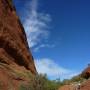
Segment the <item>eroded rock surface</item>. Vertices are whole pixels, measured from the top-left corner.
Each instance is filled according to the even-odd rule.
[[[15,9],[11,6],[10,5],[8,1],[9,0],[0,0],[0,61],[3,62],[10,64],[11,64],[14,62],[19,65],[31,70],[31,72],[36,73],[36,70],[34,65],[33,58],[30,52],[29,51],[28,44],[27,46],[27,41],[23,26],[22,25],[17,15],[16,14]],[[12,63],[10,63],[11,61]]]
[[[33,73],[31,74],[35,74],[37,73],[36,70],[34,63],[32,54],[30,53],[29,48],[27,42],[26,36],[24,30],[24,29],[17,15],[16,14],[15,8],[13,6],[11,0],[0,0],[0,80],[1,78],[0,82],[3,81],[3,84],[7,85],[8,82],[7,82],[9,79],[12,80],[8,77],[12,77],[12,75],[9,70],[10,68],[14,68],[15,71],[15,69],[17,70],[21,70],[23,73],[23,70],[29,72]],[[3,79],[6,79],[6,83],[5,84]],[[6,68],[8,67],[9,69]],[[4,88],[3,90],[5,90]]]

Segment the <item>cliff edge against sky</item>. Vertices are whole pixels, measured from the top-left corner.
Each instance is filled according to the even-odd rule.
[[[32,54],[30,53],[29,48],[27,42],[26,36],[24,30],[24,29],[17,15],[16,14],[15,8],[13,6],[11,0],[0,0],[0,84],[3,88],[3,90],[8,90],[9,87],[8,87],[9,82],[7,81],[11,81],[10,83],[15,86],[16,85],[17,87],[18,84],[20,80],[23,80],[24,82],[24,79],[27,81],[25,77],[20,77],[21,72],[22,73],[25,74],[25,72],[29,73],[30,72],[35,75],[37,73],[36,70],[34,63]],[[16,75],[17,72],[20,75]],[[17,85],[16,84],[16,83],[17,81]]]

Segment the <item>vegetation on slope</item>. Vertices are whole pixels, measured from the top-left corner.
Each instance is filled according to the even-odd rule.
[[[24,87],[26,86],[22,85],[20,86],[19,90],[59,90],[57,89],[64,85],[68,85],[76,83],[81,83],[85,81],[87,79],[85,78],[80,75],[74,76],[73,78],[69,79],[65,79],[62,81],[59,80],[61,79],[53,80],[53,81],[48,79],[47,76],[48,75],[44,75],[40,74],[41,75],[37,75],[31,78],[30,76],[31,80],[29,84],[29,86]]]
[[[58,89],[60,85],[61,84],[57,81],[53,81],[49,80],[48,79],[46,75],[39,74],[41,75],[36,75],[35,77],[31,77],[31,80],[28,86],[22,85],[20,85],[19,90],[58,90]]]

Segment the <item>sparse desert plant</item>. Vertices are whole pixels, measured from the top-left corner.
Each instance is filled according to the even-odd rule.
[[[29,86],[22,84],[19,86],[19,90],[31,90],[29,87]]]
[[[41,75],[36,75],[36,76],[32,78],[30,85],[30,89],[33,90],[46,90],[45,83],[45,77]]]
[[[70,84],[71,81],[69,79],[65,79],[62,81],[62,85],[66,85]]]
[[[90,73],[88,72],[84,73],[80,76],[83,78],[88,79],[90,78]]]
[[[74,82],[83,82],[84,78],[81,77],[81,75],[76,75],[78,76],[75,76],[69,81]]]
[[[33,78],[32,79],[30,85],[30,90],[57,90],[59,86],[59,83],[55,81],[48,80],[47,76],[45,75],[39,74],[41,75],[37,75]]]

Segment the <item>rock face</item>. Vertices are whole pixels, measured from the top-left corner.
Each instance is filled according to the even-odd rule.
[[[11,6],[9,2],[11,1],[9,0],[10,1],[6,0],[0,0],[0,62],[2,62],[8,64],[12,64],[13,62],[21,66],[23,66],[27,69],[28,69],[33,73],[35,74],[36,72],[35,66],[34,65],[33,58],[29,51],[29,49],[27,43],[26,36],[22,25],[17,15],[16,14],[15,9]]]
[[[90,90],[90,80],[88,80],[82,84],[80,90]]]
[[[90,77],[90,65],[88,65],[88,66],[81,74],[81,76],[85,78],[85,79],[89,79]]]
[[[61,88],[57,90],[90,90],[90,80],[86,80],[88,81],[83,82],[80,87],[79,89],[76,84],[75,86],[74,84],[72,85],[65,85],[61,87],[59,87]]]
[[[78,81],[70,83],[66,85],[61,86],[58,90],[90,90],[90,63],[87,68],[83,70],[81,74],[80,75],[81,79],[82,77],[82,81],[79,81],[77,82]],[[80,82],[81,82],[81,83],[80,84]]]
[[[33,57],[29,51],[29,47],[28,46],[26,37],[23,26],[22,25],[17,15],[16,14],[15,8],[12,5],[12,4],[11,0],[0,0],[0,84],[1,86],[1,82],[7,86],[8,86],[8,80],[11,80],[13,77],[16,81],[16,78],[12,75],[10,71],[12,70],[13,71],[30,72],[35,75],[37,73],[36,70],[33,59]],[[16,89],[9,89],[12,90],[18,90]],[[7,89],[2,89],[5,90],[9,90]],[[20,77],[19,80],[21,80]],[[2,90],[1,88],[0,90]]]

